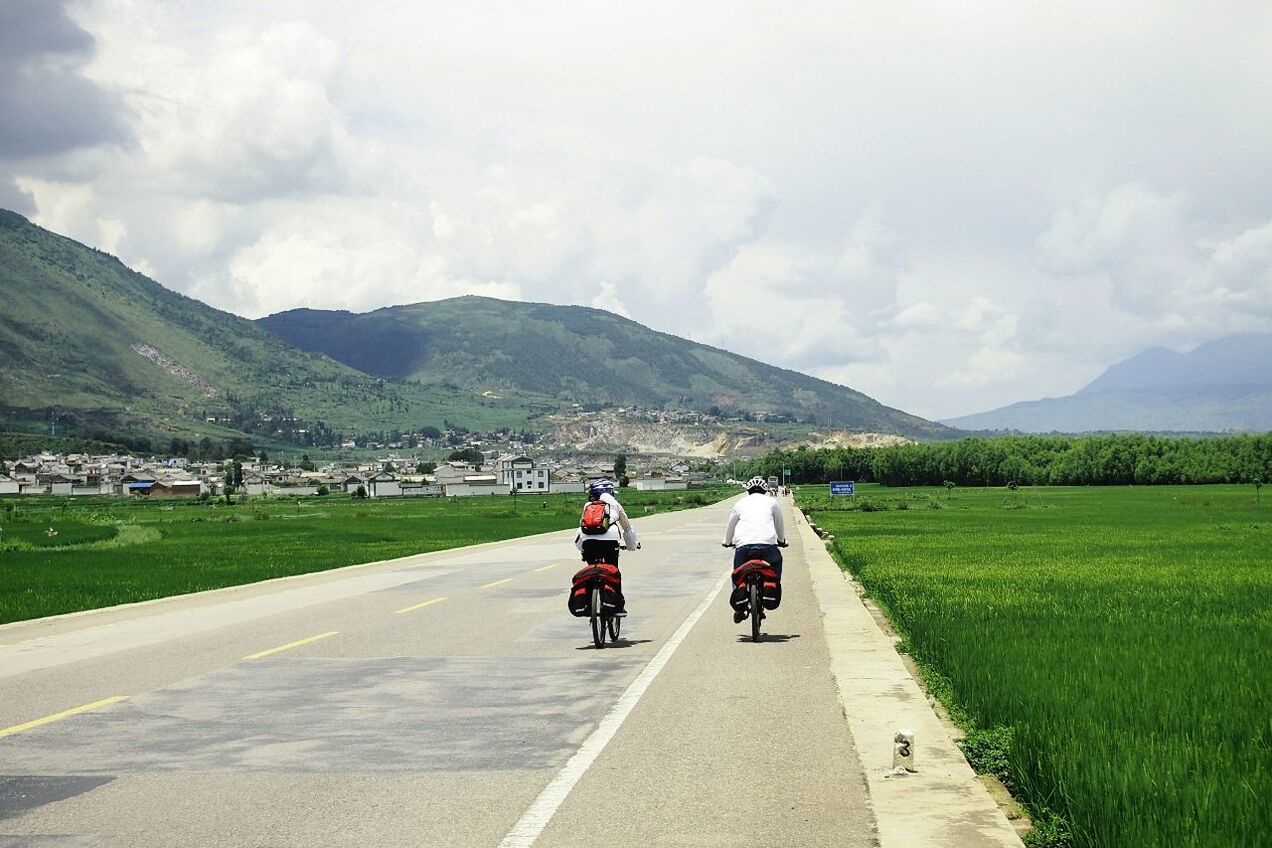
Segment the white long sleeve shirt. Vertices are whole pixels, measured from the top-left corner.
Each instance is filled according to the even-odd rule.
[[[785,541],[784,523],[778,499],[764,494],[757,493],[748,495],[737,502],[731,511],[725,531],[724,544],[735,544],[739,546],[755,544],[776,544],[780,541]]]
[[[600,500],[609,505],[611,524],[605,533],[593,535],[584,535],[580,532],[576,537],[576,546],[581,550],[583,541],[590,540],[622,541],[629,550],[635,550],[639,542],[636,532],[623,507],[613,495],[606,493],[601,495]]]

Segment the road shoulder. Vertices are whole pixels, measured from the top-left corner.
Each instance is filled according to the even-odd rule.
[[[838,692],[868,785],[881,848],[921,848],[925,846],[1023,846],[1019,836],[966,761],[886,635],[863,604],[849,575],[839,568],[823,544],[796,509],[795,522],[808,567],[815,596],[823,614],[824,630]],[[902,727],[914,732],[916,772],[900,776],[892,771],[894,736]]]

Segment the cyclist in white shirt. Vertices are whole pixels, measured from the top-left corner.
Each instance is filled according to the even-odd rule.
[[[783,518],[778,499],[769,497],[767,481],[757,476],[748,481],[745,487],[748,494],[733,507],[726,526],[723,547],[736,546],[733,568],[753,559],[761,559],[773,565],[780,583],[783,561],[779,546],[786,546]],[[743,612],[735,612],[735,621],[740,621],[747,615]]]

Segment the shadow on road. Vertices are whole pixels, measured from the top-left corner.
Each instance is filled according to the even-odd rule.
[[[620,649],[648,643],[654,641],[649,639],[631,640],[621,638],[615,642],[606,642],[604,649],[597,649],[591,644],[589,644],[577,647],[576,650],[601,650]]]
[[[800,634],[779,634],[761,633],[759,641],[764,642],[783,643],[791,640],[800,638]],[[739,635],[737,641],[740,643],[751,643],[753,639],[748,635]]]

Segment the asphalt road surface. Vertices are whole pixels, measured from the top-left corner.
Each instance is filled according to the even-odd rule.
[[[0,628],[0,846],[597,846],[858,846],[876,842],[866,787],[829,668],[827,648],[798,540],[786,552],[784,604],[767,618],[763,642],[749,642],[749,623],[733,625],[723,585],[731,554],[719,547],[728,504],[639,519],[643,550],[622,555],[629,614],[617,646],[593,649],[587,621],[569,616],[564,598],[577,558],[567,532]]]

